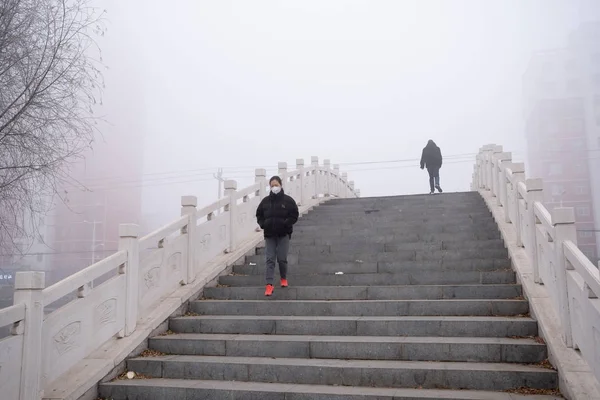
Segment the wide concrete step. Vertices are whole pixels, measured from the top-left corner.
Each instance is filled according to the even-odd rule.
[[[474,260],[452,261],[411,261],[389,262],[364,262],[360,260],[353,262],[323,263],[297,264],[288,264],[288,277],[338,274],[373,274],[377,273],[386,274],[436,272],[490,272],[511,270],[510,259],[492,259]],[[235,266],[233,270],[233,275],[264,275],[266,261],[258,262],[251,262],[247,265]]]
[[[209,315],[211,316],[188,316],[173,318],[169,321],[169,327],[172,331],[182,333],[245,334],[310,335],[379,336],[427,336],[450,337],[529,337],[538,335],[537,322],[529,317],[512,317],[482,316],[478,317],[468,316],[391,316],[387,317],[359,316],[348,316],[344,317],[334,316],[271,316]]]
[[[433,207],[409,205],[399,205],[374,208],[344,208],[320,207],[316,208],[311,212],[305,215],[301,218],[313,219],[319,217],[335,219],[339,220],[357,218],[381,218],[385,217],[402,218],[409,220],[413,218],[451,218],[460,216],[468,219],[489,218],[492,214],[486,205],[478,204],[467,204],[461,207],[451,206]]]
[[[460,208],[469,205],[474,205],[481,206],[484,204],[481,196],[477,194],[476,196],[469,196],[453,193],[444,193],[444,194],[433,196],[423,194],[411,196],[397,196],[385,198],[357,199],[333,199],[321,205],[318,210],[336,210],[365,209],[369,210],[393,208],[402,206],[439,208]]]
[[[304,234],[316,235],[320,237],[327,236],[337,237],[346,236],[371,235],[392,235],[415,234],[424,234],[428,233],[432,234],[449,233],[469,233],[473,234],[490,231],[498,231],[497,225],[492,223],[483,225],[467,225],[463,224],[451,225],[437,224],[405,226],[401,225],[390,225],[386,226],[378,225],[371,227],[359,227],[345,226],[342,224],[330,224],[325,226],[299,227],[294,227],[294,232],[299,235]]]
[[[115,400],[163,400],[167,399],[208,400],[252,400],[256,399],[273,400],[562,400],[561,396],[543,395],[530,396],[504,392],[451,390],[443,389],[381,388],[323,385],[305,385],[278,383],[256,382],[173,379],[156,378],[152,379],[118,380],[99,385],[100,397]]]
[[[289,287],[284,290],[276,290],[273,295],[273,300],[420,300],[463,299],[509,299],[522,296],[522,286],[517,284],[509,285],[431,285],[409,286],[361,286],[353,287],[349,286],[315,287]],[[264,300],[264,286],[259,287],[213,287],[204,289],[204,295],[205,299],[224,300]]]
[[[381,273],[386,274],[409,273],[438,272],[446,272],[503,271],[511,268],[510,259],[469,259],[465,260],[410,261],[386,262],[365,262],[361,260],[341,262],[308,262],[304,264],[298,264],[291,261],[288,266],[288,276],[327,275],[338,273],[351,274],[366,274]],[[234,267],[233,274],[242,275],[264,275],[266,260],[256,260],[245,265]]]
[[[372,215],[358,214],[349,214],[341,216],[331,216],[310,214],[299,219],[298,226],[321,226],[332,223],[339,224],[347,224],[355,226],[365,225],[372,226],[379,224],[406,226],[421,224],[429,225],[450,224],[465,224],[469,225],[486,224],[492,223],[494,219],[489,211],[482,213],[452,213],[448,214],[432,215],[428,213],[414,214],[411,212],[404,215],[398,212]]]
[[[526,300],[512,299],[489,299],[485,300],[373,300],[351,301],[323,301],[249,300],[244,301],[234,300],[203,300],[190,303],[190,308],[192,312],[202,315],[252,315],[309,316],[513,316],[526,314],[529,310],[529,304]]]
[[[438,388],[484,390],[508,390],[523,387],[543,389],[556,388],[558,383],[556,371],[534,366],[502,363],[455,363],[408,361],[389,361],[283,358],[198,356],[163,356],[159,365],[154,364],[142,374],[158,378],[264,382],[329,385],[400,388],[409,388],[420,387],[428,389]],[[151,358],[145,358],[146,364],[151,364]]]
[[[418,243],[437,243],[441,242],[448,243],[461,244],[465,242],[478,241],[497,240],[501,239],[500,232],[496,229],[494,230],[477,232],[441,233],[415,233],[413,232],[401,234],[378,234],[365,232],[363,231],[356,233],[349,232],[342,236],[330,236],[304,233],[300,234],[293,234],[291,242],[292,246],[305,245],[339,245],[376,243],[393,244]]]
[[[354,199],[350,200],[344,199],[335,199],[323,204],[318,209],[323,212],[328,211],[334,212],[336,211],[340,212],[350,210],[382,210],[401,207],[441,209],[458,208],[464,208],[468,206],[484,206],[483,200],[480,195],[472,196],[445,193],[440,195],[432,196],[428,195],[400,196],[386,198],[368,199]]]
[[[295,264],[322,263],[347,262],[354,262],[358,260],[364,262],[387,262],[410,261],[452,261],[475,260],[498,259],[508,259],[508,253],[506,249],[476,249],[474,250],[463,249],[459,250],[443,250],[425,251],[401,250],[390,252],[371,252],[358,250],[354,252],[344,253],[312,253],[288,254],[288,264]],[[265,261],[265,255],[255,255],[246,257],[246,261],[250,263],[257,263]]]
[[[451,285],[474,284],[513,284],[517,281],[513,270],[500,271],[464,272],[458,271],[450,272],[444,271],[409,271],[401,273],[385,274],[375,273],[332,275],[299,275],[291,279],[292,273],[290,273],[290,285],[295,286],[386,286],[413,285]],[[260,275],[241,276],[237,275],[219,276],[219,284],[227,286],[260,286],[265,284],[265,278]]]
[[[437,206],[452,207],[459,207],[470,204],[482,205],[482,197],[476,193],[474,197],[471,193],[445,193],[440,195],[432,196],[428,194],[424,194],[405,196],[394,196],[375,198],[347,199],[332,199],[320,206],[319,209],[349,209],[353,208],[362,209],[374,209],[378,208],[383,209],[391,207],[410,205],[415,207],[426,206],[433,208]]]
[[[320,206],[319,209],[343,210],[355,208],[358,209],[382,209],[409,205],[415,207],[429,207],[433,208],[438,207],[463,207],[468,204],[479,205],[484,204],[481,196],[477,193],[445,193],[440,195],[432,196],[424,194],[405,196],[394,196],[374,198],[348,199],[332,199]]]
[[[328,254],[369,251],[374,252],[418,251],[455,250],[467,249],[472,250],[480,249],[485,250],[500,250],[505,249],[505,245],[503,241],[499,240],[489,240],[457,242],[408,242],[385,243],[379,243],[375,242],[369,243],[361,241],[356,243],[341,243],[329,245],[319,245],[298,243],[294,240],[290,244],[289,254]],[[265,255],[265,247],[256,248],[256,255]]]
[[[320,207],[316,208],[311,212],[303,216],[303,218],[312,219],[319,217],[342,220],[344,219],[363,218],[381,218],[385,217],[402,218],[408,220],[415,218],[451,218],[460,216],[466,219],[488,218],[492,215],[489,209],[485,204],[467,204],[461,207],[451,206],[431,207],[427,206],[407,205],[400,205],[372,208],[344,208]]]
[[[546,346],[530,338],[517,339],[509,338],[434,337],[322,336],[294,335],[243,335],[182,333],[156,337],[149,340],[149,348],[166,354],[212,356],[332,359],[418,361],[478,362],[491,363],[539,363],[547,358]],[[128,369],[153,376],[162,360],[154,359],[154,366],[147,357],[128,360]]]
[[[361,261],[351,262],[323,263],[319,262],[299,265],[295,263],[290,263],[288,267],[288,277],[302,276],[319,274],[324,275],[333,274],[341,272],[345,274],[384,273],[419,272],[429,271],[433,272],[440,271],[452,272],[461,271],[465,272],[474,271],[494,271],[510,269],[511,265],[510,260],[506,259],[488,259],[478,260],[470,259],[472,260],[440,261],[411,261],[389,262],[365,262]],[[251,262],[246,265],[233,267],[233,273],[241,275],[265,275],[265,260]]]
[[[310,213],[303,216],[299,220],[304,223],[320,223],[321,221],[342,222],[352,221],[353,223],[386,222],[409,223],[424,222],[433,223],[437,222],[454,223],[463,222],[468,224],[483,221],[493,221],[493,216],[488,209],[480,211],[475,211],[469,210],[465,212],[451,210],[447,210],[443,213],[432,213],[428,211],[420,212],[414,212],[411,210],[393,210],[373,213],[361,212],[342,214],[329,214]]]
[[[445,195],[432,197],[422,196],[416,196],[411,199],[407,198],[394,198],[378,201],[359,201],[353,202],[333,200],[323,204],[316,209],[320,212],[337,212],[358,211],[365,210],[371,212],[377,212],[377,210],[399,209],[411,207],[412,208],[426,208],[434,210],[463,209],[469,206],[478,207],[485,207],[482,197],[476,198],[472,198],[455,196],[451,198]]]
[[[411,233],[415,234],[436,233],[480,232],[489,230],[496,231],[498,226],[494,223],[482,224],[465,224],[462,222],[458,222],[452,225],[419,223],[411,224],[380,223],[364,224],[359,225],[339,222],[326,222],[319,225],[294,225],[294,231],[297,235],[304,234],[336,235],[341,237],[344,233],[361,232],[369,231],[372,234],[406,234]]]
[[[351,221],[380,221],[393,220],[401,222],[412,223],[425,220],[430,222],[441,221],[447,221],[450,223],[459,221],[463,221],[467,223],[475,223],[481,220],[493,220],[493,214],[485,207],[473,207],[457,209],[450,208],[442,209],[412,208],[396,207],[398,208],[383,209],[378,211],[368,210],[356,210],[348,212],[325,212],[318,209],[302,216],[300,221],[310,221],[319,222],[320,219],[327,221],[340,222]]]
[[[331,204],[324,204],[316,208],[309,215],[338,215],[352,213],[358,214],[373,215],[396,212],[414,211],[418,213],[423,211],[433,213],[438,213],[449,214],[453,211],[460,210],[467,212],[489,212],[489,208],[481,199],[474,201],[468,201],[451,203],[445,202],[437,204],[422,202],[400,202],[374,203],[359,205],[341,205],[331,206]]]
[[[450,220],[462,218],[474,221],[481,219],[492,218],[492,214],[487,207],[480,207],[476,208],[472,207],[460,210],[448,209],[437,211],[433,211],[429,209],[404,209],[400,208],[375,211],[371,210],[360,210],[342,213],[337,212],[333,213],[321,212],[317,210],[303,216],[301,220],[312,220],[317,221],[321,218],[336,221],[352,219],[357,220],[396,219],[402,221],[429,220]]]

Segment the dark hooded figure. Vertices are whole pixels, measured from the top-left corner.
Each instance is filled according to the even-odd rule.
[[[436,188],[441,194],[439,171],[442,166],[442,156],[440,148],[435,143],[433,140],[429,140],[426,146],[423,150],[420,165],[421,169],[427,168],[429,174],[430,194],[434,194]]]

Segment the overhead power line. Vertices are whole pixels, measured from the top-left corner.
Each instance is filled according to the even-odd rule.
[[[418,168],[418,166],[410,165],[402,165],[398,166],[382,167],[371,168],[367,168],[351,169],[345,171],[350,172],[373,171],[382,170],[388,170],[408,168]],[[472,160],[459,160],[455,161],[452,161],[444,162],[443,165],[454,164],[471,163],[474,161]]]
[[[383,164],[392,163],[415,162],[419,162],[421,158],[412,158],[410,159],[402,159],[383,161],[373,161],[355,162],[341,163],[338,165],[343,166],[363,165],[372,164]],[[467,153],[463,154],[459,154],[444,156],[444,159],[452,159],[469,157],[474,159],[477,153]]]
[[[113,185],[108,186],[104,186],[88,187],[88,189],[93,190],[106,190],[125,189],[129,188],[150,187],[168,185],[173,185],[185,183],[202,182],[207,182],[214,181],[214,178],[209,178],[207,179],[200,179],[178,180],[173,180],[161,182],[156,182],[148,184],[141,182],[138,184],[127,184],[123,185],[118,183]],[[233,177],[231,179],[247,179],[254,178],[254,175],[243,176]]]
[[[198,179],[176,180],[171,180],[160,182],[151,182],[149,183],[139,182],[139,184],[131,184],[135,182],[124,184],[118,183],[108,186],[97,186],[87,187],[91,190],[111,190],[132,188],[147,187],[182,184],[184,183],[205,182],[215,181],[213,177],[206,179]],[[382,167],[368,168],[348,169],[344,171],[350,173],[353,172],[400,169],[407,168],[418,168],[418,166],[412,165],[395,165],[397,166]],[[247,175],[243,176],[235,176],[229,178],[234,180],[253,179],[255,175]],[[444,163],[445,165],[450,164],[471,163],[474,161],[469,159],[470,160],[451,161]]]
[[[198,174],[180,174],[171,176],[157,177],[151,179],[147,179],[124,181],[118,181],[111,183],[100,183],[85,186],[91,190],[110,190],[131,188],[159,186],[198,182],[206,182],[213,181],[214,177],[214,173],[202,173]],[[379,161],[369,161],[340,163],[339,165],[345,167],[351,166],[370,165],[395,164],[402,163],[414,163],[409,165],[399,165],[364,169],[349,169],[343,168],[345,172],[398,169],[407,168],[414,168],[416,163],[420,162],[420,158],[414,158],[410,159],[403,159]],[[467,153],[465,154],[456,154],[443,157],[446,160],[451,160],[444,163],[445,164],[474,163],[474,159],[475,153]],[[241,179],[251,179],[255,177],[253,173],[252,175],[242,175],[230,177],[230,179],[240,180]],[[267,169],[270,170],[276,170],[275,166]],[[197,177],[196,179],[188,179],[180,180],[183,178],[192,178]],[[212,179],[207,177],[212,175]],[[294,170],[293,166],[290,170]]]
[[[184,170],[164,171],[138,174],[139,176],[144,177],[150,176],[149,177],[161,175],[173,175],[178,176],[182,174],[188,174],[201,175],[212,176],[214,173],[214,171],[219,169],[219,167],[204,167],[202,168]],[[253,170],[259,168],[267,168],[264,166],[240,166],[236,167],[222,167],[230,172],[238,170],[243,171]],[[109,180],[120,179],[120,176],[114,176],[95,177],[91,177],[85,179],[88,181],[94,181]]]
[[[205,172],[210,168],[195,169],[165,172],[161,172],[141,174],[141,179],[124,180],[120,177],[115,176],[111,177],[105,177],[87,178],[81,183],[91,190],[99,190],[113,188],[117,185],[126,185],[126,187],[138,187],[141,185],[129,185],[134,184],[142,183],[142,186],[156,186],[152,184],[145,184],[148,182],[158,182],[157,185],[207,181],[213,180],[211,179],[196,179],[174,182],[176,181],[163,182],[161,181],[181,178],[204,177],[214,176],[214,172]],[[405,159],[378,161],[368,161],[339,163],[340,166],[348,167],[349,166],[402,163],[413,162],[418,162],[421,158],[414,158],[410,159]],[[256,168],[264,168],[268,170],[276,170],[276,167],[254,166],[240,166],[236,167],[223,167],[224,171],[230,174],[253,173]],[[468,153],[466,154],[458,154],[445,156],[445,159],[454,159],[458,158],[471,157],[468,161],[473,159],[476,153]],[[245,176],[242,178],[251,178],[255,175]],[[295,166],[288,168],[291,170],[295,169]],[[73,184],[73,188],[79,185]],[[217,170],[216,166],[213,170]],[[106,182],[99,182],[102,180]]]
[[[276,169],[276,166],[255,165],[251,166],[247,165],[248,166],[211,167],[204,167],[196,169],[165,171],[149,173],[143,173],[139,176],[172,175],[179,175],[189,173],[201,175],[213,175],[214,171],[220,168],[229,172],[237,170],[242,170],[247,171],[261,168],[270,169]],[[418,161],[418,158],[413,158],[409,159],[394,160],[380,161],[371,161],[353,162],[337,163],[341,166],[368,164],[373,164],[392,163]],[[103,177],[91,177],[86,179],[91,181],[98,180],[103,180],[120,179],[120,176],[107,176]],[[468,153],[464,154],[457,154],[445,156],[445,158],[450,158],[470,156],[475,156],[477,153]]]

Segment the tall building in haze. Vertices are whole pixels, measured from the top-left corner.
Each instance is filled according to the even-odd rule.
[[[50,258],[50,282],[56,282],[112,254],[118,247],[118,228],[121,223],[141,223],[142,186],[144,146],[145,116],[144,89],[149,83],[144,81],[143,61],[143,51],[138,33],[133,32],[126,12],[121,8],[129,6],[125,2],[111,1],[109,9],[111,17],[110,29],[100,45],[102,49],[104,64],[108,67],[105,72],[105,88],[101,105],[96,111],[106,122],[100,124],[100,131],[92,150],[85,155],[85,160],[71,166],[69,173],[75,183],[61,188],[67,202],[57,204],[53,214],[53,222],[55,226],[53,242],[47,244],[52,248]]]
[[[563,48],[538,52],[533,55],[524,76],[523,82],[527,141],[528,170],[532,177],[544,178],[545,204],[550,208],[561,206],[575,207],[579,248],[593,261],[597,263],[600,245],[600,162],[600,24],[587,22],[570,35],[567,46]]]

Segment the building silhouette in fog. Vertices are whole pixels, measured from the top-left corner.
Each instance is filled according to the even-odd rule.
[[[600,226],[600,24],[588,23],[581,26],[569,36],[567,46],[563,48],[538,52],[533,55],[524,76],[523,82],[526,126],[528,169],[532,177],[544,178],[545,203],[550,208],[562,206],[575,207],[578,246],[592,261],[597,262],[600,245],[600,235],[597,231]]]
[[[85,159],[71,167],[72,183],[61,188],[67,200],[64,204],[58,203],[51,218],[54,225],[53,239],[48,243],[52,248],[47,267],[50,283],[56,282],[114,253],[118,247],[118,228],[121,223],[141,224],[142,183],[143,179],[145,108],[143,97],[144,82],[131,58],[136,52],[134,44],[125,42],[118,46],[112,45],[106,57],[117,61],[106,79],[107,88],[103,97],[103,105],[99,110],[108,122],[101,124],[100,132],[92,150],[85,155]]]
[[[67,202],[57,205],[52,216],[54,226],[53,239],[47,242],[52,249],[46,268],[50,274],[48,282],[56,282],[114,253],[118,247],[118,226],[122,223],[141,223],[142,179],[143,159],[141,130],[127,129],[135,124],[124,124],[122,128],[114,127],[115,140],[95,146],[93,153],[88,156],[85,161],[74,166],[72,175],[85,187],[84,191],[79,185],[65,186]],[[111,142],[120,144],[118,146],[110,145]]]
[[[64,202],[55,198],[53,207],[47,216],[35,215],[39,220],[39,237],[22,239],[21,251],[0,258],[0,308],[13,302],[14,274],[18,271],[33,270],[46,272],[46,285],[52,284],[112,254],[118,247],[118,228],[121,223],[142,223],[141,210],[144,154],[145,110],[144,91],[148,84],[144,79],[143,58],[139,38],[144,32],[138,32],[126,19],[129,14],[116,11],[120,7],[127,7],[126,2],[111,1],[111,9],[115,11],[115,16],[107,35],[99,39],[103,62],[108,68],[104,71],[105,85],[101,103],[94,109],[95,115],[101,117],[93,149],[83,154],[84,159],[65,166],[64,175],[71,177],[58,190]],[[4,275],[9,275],[11,279],[4,279]]]

